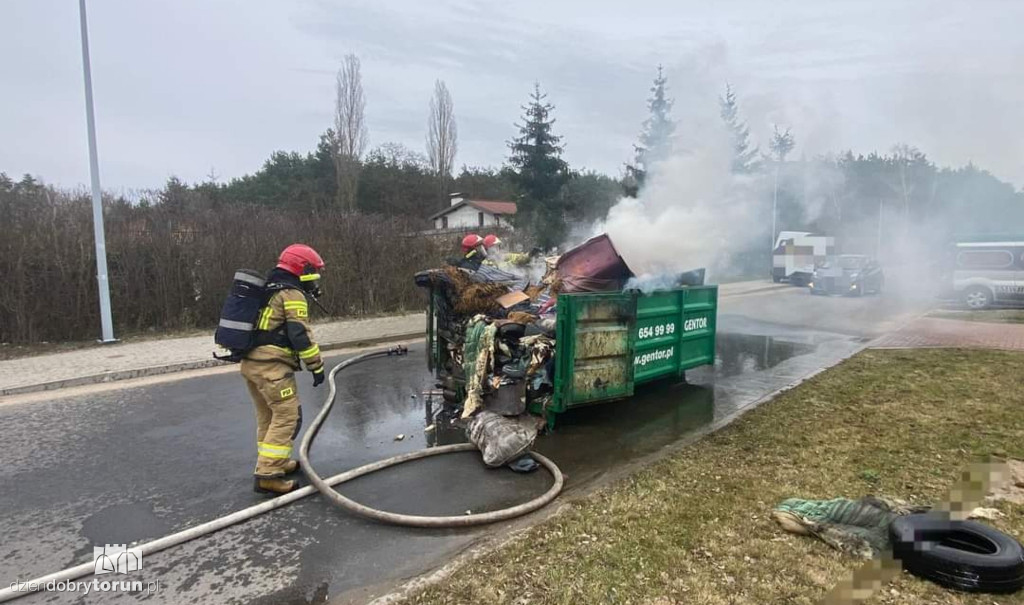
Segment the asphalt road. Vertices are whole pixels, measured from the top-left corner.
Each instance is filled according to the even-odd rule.
[[[166,382],[0,404],[0,423],[9,429],[4,440],[5,471],[0,479],[1,580],[4,586],[92,560],[93,546],[151,540],[263,501],[251,491],[254,419],[240,376],[233,372],[205,372]],[[926,303],[916,297],[891,295],[850,299],[811,297],[804,289],[791,288],[721,300],[717,365],[689,372],[687,384],[661,384],[643,390],[629,400],[576,410],[561,417],[556,434],[540,438],[536,448],[556,461],[567,475],[567,490],[575,493],[679,440],[695,438],[776,390],[849,355],[869,339],[919,312]],[[261,603],[364,602],[406,579],[435,568],[500,527],[459,530],[418,530],[379,525],[331,508],[318,497],[313,497],[206,538],[145,557],[143,570],[118,578],[160,583],[156,592],[136,594],[39,593],[22,598],[22,603],[123,603],[140,600],[150,603]],[[323,476],[427,445],[423,428],[430,422],[421,393],[432,386],[420,344],[407,357],[373,360],[340,374],[339,401],[315,445],[312,458]],[[342,491],[361,502],[399,512],[449,514],[496,509],[544,491],[550,479],[542,472],[520,476],[508,470],[485,470],[475,452],[421,461],[346,484]],[[313,390],[306,374],[300,380],[300,395],[311,418],[326,390]],[[459,435],[441,433],[434,441],[460,440]]]

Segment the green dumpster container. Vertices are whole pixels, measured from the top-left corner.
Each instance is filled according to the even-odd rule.
[[[682,378],[686,369],[714,363],[718,287],[713,285],[687,287],[645,294],[635,290],[608,293],[564,294],[558,296],[556,331],[554,394],[545,410],[531,405],[532,411],[546,415],[551,425],[556,415],[574,407],[630,397],[636,385],[666,378]],[[434,322],[435,306],[432,296],[428,320],[428,364],[460,397],[464,397],[462,377],[450,375],[439,361],[446,345],[443,335],[450,331]]]
[[[636,385],[667,377],[681,378],[687,369],[714,363],[717,296],[717,286],[698,286],[645,294],[635,291],[595,294],[559,295],[556,336],[556,361],[555,394],[547,410],[557,414],[573,407],[632,396]]]

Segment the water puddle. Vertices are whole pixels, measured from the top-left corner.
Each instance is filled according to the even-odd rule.
[[[567,475],[571,476],[570,485],[574,485],[688,437],[700,433],[718,419],[770,391],[770,387],[759,374],[795,357],[813,353],[817,346],[772,336],[719,333],[717,341],[716,361],[713,367],[687,372],[688,382],[663,381],[639,386],[633,396],[627,399],[576,408],[559,415],[554,433],[539,437],[535,449],[555,460]],[[437,397],[426,401],[426,418],[433,427],[427,434],[427,446],[466,442],[465,434]],[[716,388],[716,382],[725,380],[736,385],[732,391]],[[751,377],[750,389],[742,388],[745,376]]]
[[[89,558],[93,555],[92,547],[107,544],[127,544],[137,541],[142,542],[169,534],[172,527],[166,520],[155,514],[151,504],[140,502],[108,506],[90,516],[82,523],[81,533],[88,540],[88,544],[76,552],[76,559]]]
[[[730,333],[718,333],[717,338],[715,372],[716,377],[728,377],[772,368],[791,358],[811,353],[816,349],[814,345],[782,339],[773,336]]]

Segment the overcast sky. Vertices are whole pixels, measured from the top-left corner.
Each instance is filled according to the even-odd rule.
[[[222,180],[255,171],[274,150],[309,151],[330,123],[335,72],[344,54],[356,53],[362,61],[371,147],[390,140],[423,151],[427,106],[435,78],[446,80],[453,96],[459,131],[458,165],[500,165],[533,81],[539,81],[555,106],[556,132],[563,135],[570,164],[619,175],[646,114],[645,101],[657,64],[666,66],[682,145],[698,145],[702,122],[715,117],[717,96],[728,80],[735,88],[753,136],[763,145],[773,123],[793,127],[799,155],[844,150],[885,152],[900,141],[915,145],[941,164],[975,163],[1022,187],[1024,180],[1024,1],[776,0],[663,1],[650,0],[386,1],[298,0],[88,0],[101,174],[104,188],[115,190],[160,186],[170,174],[198,182],[213,170]],[[73,0],[0,0],[0,170],[12,175],[31,173],[67,187],[89,182],[77,2]]]

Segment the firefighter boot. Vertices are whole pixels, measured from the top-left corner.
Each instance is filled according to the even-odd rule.
[[[282,495],[294,491],[298,486],[296,481],[292,480],[288,480],[278,477],[268,478],[254,477],[254,491],[257,493],[272,495]]]

